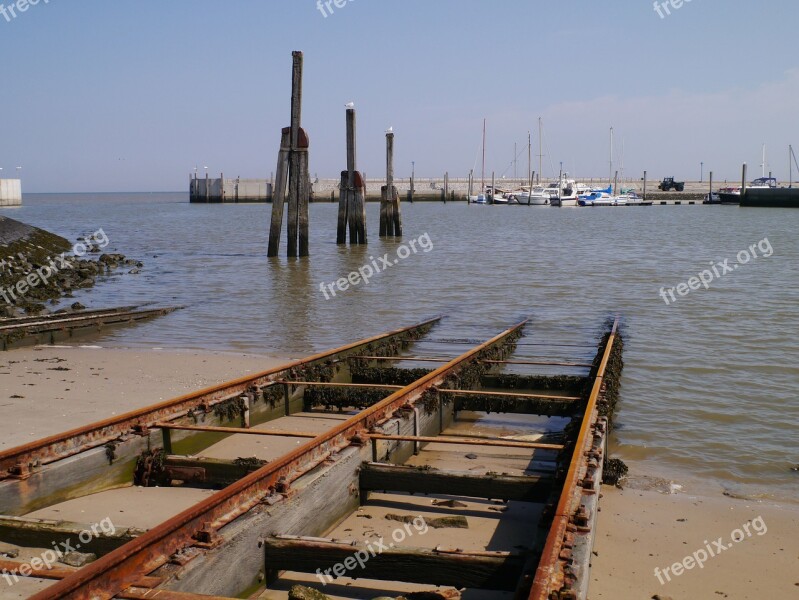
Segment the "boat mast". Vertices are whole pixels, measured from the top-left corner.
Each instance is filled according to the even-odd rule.
[[[542,128],[542,119],[543,118],[539,117],[539,165],[538,176],[537,180],[540,184],[540,182],[542,171],[542,161],[543,157],[542,146],[543,142],[542,141],[543,137]]]
[[[531,182],[532,175],[532,171],[531,169],[532,165],[531,160],[532,156],[531,145],[531,132],[528,131],[528,173],[527,180]]]
[[[485,193],[485,167],[486,137],[486,120],[484,117],[483,130],[482,158],[482,168],[481,179],[482,193]]]
[[[614,141],[613,139],[614,133],[614,129],[612,126],[610,129],[610,146],[609,169],[609,185],[612,186],[613,184],[613,145]]]

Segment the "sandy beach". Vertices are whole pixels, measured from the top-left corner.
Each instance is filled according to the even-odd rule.
[[[660,594],[661,599],[690,600],[725,598],[733,600],[799,597],[799,507],[723,497],[699,496],[680,493],[673,494],[630,488],[622,490],[609,486],[603,486],[589,593],[590,600],[645,600]],[[696,560],[703,562],[701,569]],[[682,568],[673,565],[683,563]]]
[[[0,358],[0,418],[1,425],[0,449],[6,449],[156,403],[229,380],[255,373],[286,363],[291,359],[247,354],[241,355],[217,352],[174,351],[156,350],[147,351],[69,346],[40,346],[6,352]]]

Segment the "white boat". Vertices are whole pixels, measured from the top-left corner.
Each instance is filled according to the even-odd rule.
[[[532,193],[528,187],[523,187],[521,191],[513,193],[517,202],[522,205],[549,205],[550,197],[548,193],[546,195],[544,186],[533,186]]]
[[[578,200],[577,185],[574,180],[568,179],[564,176],[560,181],[560,186],[557,182],[549,184],[545,190],[545,194],[549,195],[549,203],[551,206],[574,207],[578,206]]]

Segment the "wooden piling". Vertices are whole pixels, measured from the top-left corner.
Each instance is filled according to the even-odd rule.
[[[308,166],[308,150],[309,144],[307,134],[301,127],[303,53],[295,50],[292,54],[293,59],[292,80],[291,117],[290,127],[282,129],[281,142],[276,175],[268,251],[268,257],[276,257],[279,251],[284,207],[288,193],[287,242],[287,256],[292,257],[309,255],[309,238],[308,205],[311,191],[310,176]]]
[[[443,192],[444,202],[446,205],[448,195],[449,193],[449,185],[448,172],[445,172],[444,179],[444,187]]]
[[[492,182],[491,187],[491,194],[490,203],[494,204],[493,203],[494,198],[495,194],[495,173],[496,172],[492,171],[492,175],[491,182]]]
[[[342,171],[337,234],[337,244],[346,244],[347,233],[349,229],[349,239],[351,244],[366,244],[365,184],[362,175],[357,170],[356,137],[356,117],[354,108],[347,108],[346,115],[347,171]]]
[[[646,200],[647,180],[647,172],[645,169],[643,177],[643,198],[644,202]]]
[[[712,203],[713,197],[713,173],[711,170],[709,173],[709,192],[708,201]]]
[[[746,193],[747,179],[747,164],[743,162],[742,171],[742,184],[740,194],[740,198],[742,201]]]
[[[394,184],[394,134],[391,130],[386,133],[386,186],[381,187],[380,237],[402,236],[399,192]]]

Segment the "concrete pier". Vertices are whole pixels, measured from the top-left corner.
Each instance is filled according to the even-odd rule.
[[[22,202],[21,180],[17,179],[0,179],[0,206],[20,206]]]
[[[239,178],[227,179],[223,176],[219,178],[199,178],[195,175],[190,181],[190,203],[230,203],[245,202],[247,203],[272,201],[272,181],[265,179],[245,179]]]

